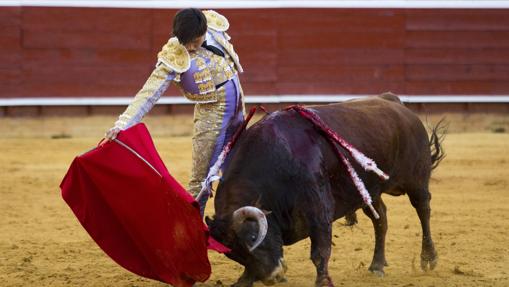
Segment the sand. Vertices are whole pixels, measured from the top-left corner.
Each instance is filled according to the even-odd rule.
[[[434,271],[425,273],[419,269],[421,238],[419,221],[406,196],[400,197],[383,196],[388,209],[389,229],[387,236],[386,255],[389,265],[383,278],[375,277],[367,271],[373,253],[374,237],[371,222],[359,211],[359,225],[352,228],[343,226],[343,218],[334,223],[333,252],[330,264],[330,272],[336,286],[509,286],[509,224],[509,133],[509,116],[463,115],[449,115],[451,130],[444,143],[447,157],[435,171],[431,180],[432,208],[431,227],[440,261]],[[162,283],[142,278],[130,273],[117,265],[98,248],[78,222],[60,195],[59,184],[74,156],[94,146],[112,121],[112,117],[78,118],[0,119],[0,286],[168,286]],[[184,185],[187,181],[191,167],[191,118],[187,116],[147,118],[147,123],[160,153],[171,173]],[[309,240],[284,248],[288,268],[288,282],[276,286],[313,286],[316,270],[309,259],[310,245]],[[242,272],[241,266],[221,255],[209,252],[213,271],[210,280],[196,286],[217,286],[232,284]],[[437,116],[430,116],[429,122],[436,122]],[[211,203],[206,214],[213,214]]]

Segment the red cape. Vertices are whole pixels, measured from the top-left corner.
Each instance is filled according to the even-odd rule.
[[[197,281],[204,282],[210,277],[211,269],[207,254],[207,247],[223,253],[229,250],[209,237],[207,227],[202,221],[197,202],[169,173],[157,152],[146,128],[142,123],[120,133],[117,138],[124,146],[116,142],[109,142],[75,158],[61,184],[62,196],[83,226],[99,246],[116,262],[128,270],[141,276],[169,283],[175,286],[191,286]]]

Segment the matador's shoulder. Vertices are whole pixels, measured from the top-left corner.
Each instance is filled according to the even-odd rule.
[[[186,48],[180,43],[176,37],[171,37],[168,41],[162,48],[162,49],[158,54],[158,61],[161,62],[177,73],[182,73],[186,71],[190,68],[191,59],[189,54]]]
[[[178,73],[182,73],[186,71],[190,68],[191,59],[189,54],[186,48],[180,43],[176,37],[172,37],[163,47],[161,51],[158,54],[158,61],[163,63],[169,68]],[[202,12],[206,15],[208,28],[218,32],[223,32],[227,31],[229,27],[229,23],[227,18],[213,10],[207,10]],[[225,33],[226,41],[229,38]]]
[[[220,14],[213,10],[206,10],[202,12],[205,14],[207,20],[207,24],[208,28],[215,30],[219,32],[223,32],[227,31],[229,27],[229,23],[226,17]]]

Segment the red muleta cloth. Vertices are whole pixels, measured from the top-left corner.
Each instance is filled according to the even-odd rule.
[[[207,248],[223,253],[229,250],[209,236],[207,227],[201,219],[198,203],[191,196],[169,173],[157,152],[145,125],[138,124],[118,134],[117,139],[139,154],[141,158],[124,146],[116,142],[108,142],[74,159],[60,186],[63,198],[70,207],[82,225],[103,251],[121,266],[138,275],[168,283],[177,286],[192,286],[196,281],[205,282],[211,274],[211,268],[207,255]]]

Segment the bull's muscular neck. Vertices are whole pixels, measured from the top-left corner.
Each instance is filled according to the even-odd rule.
[[[331,150],[325,140],[318,137],[313,127],[304,119],[292,112],[281,112],[273,114],[247,130],[233,151],[230,165],[226,170],[216,196],[215,203],[216,217],[221,218],[226,218],[239,208],[245,206],[253,206],[272,212],[268,217],[271,227],[277,226],[286,231],[294,230],[298,231],[305,230],[307,223],[303,220],[304,216],[299,210],[305,210],[308,199],[317,188],[312,186],[317,175],[324,177],[324,157],[321,149]],[[292,235],[292,232],[282,232],[290,237],[284,242],[290,244],[294,241],[304,238],[307,234]],[[290,117],[282,121],[280,117]]]

